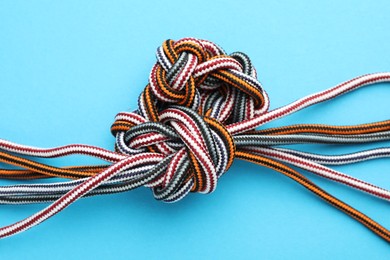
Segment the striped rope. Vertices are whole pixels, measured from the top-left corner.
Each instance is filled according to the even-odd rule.
[[[383,239],[390,242],[390,231],[355,209],[326,192],[288,165],[293,165],[328,179],[362,191],[390,202],[390,191],[330,168],[326,165],[341,165],[379,158],[390,157],[390,147],[383,147],[341,155],[323,155],[299,151],[280,146],[296,144],[351,144],[390,141],[390,120],[380,122],[350,126],[335,126],[315,124],[303,124],[256,130],[260,126],[305,108],[334,98],[361,87],[382,82],[390,82],[390,73],[377,73],[358,77],[321,92],[310,95],[285,106],[269,111],[269,99],[257,77],[256,70],[245,53],[235,52],[229,55],[220,47],[209,41],[192,38],[184,38],[177,41],[167,40],[156,50],[157,61],[150,72],[149,82],[139,97],[137,111],[118,113],[110,130],[115,138],[115,152],[96,147],[78,144],[46,149],[22,145],[0,139],[0,162],[18,167],[15,169],[0,169],[0,178],[21,180],[60,177],[72,180],[60,182],[24,184],[0,186],[0,204],[52,203],[41,211],[23,220],[0,229],[0,238],[4,238],[26,230],[53,216],[80,198],[122,192],[145,186],[151,188],[154,197],[165,202],[176,202],[191,192],[210,193],[216,189],[219,178],[229,169],[235,158],[249,161],[276,170],[300,184],[319,197],[358,221]],[[57,167],[34,161],[30,157],[45,158],[65,157],[70,155],[83,155],[98,158],[107,163],[102,165]]]

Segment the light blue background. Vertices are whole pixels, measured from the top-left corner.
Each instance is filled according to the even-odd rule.
[[[259,78],[270,95],[272,109],[314,92],[322,90],[361,74],[390,70],[390,3],[386,1],[172,1],[28,1],[1,0],[0,5],[0,137],[24,144],[47,147],[76,143],[92,144],[112,149],[114,141],[109,129],[116,112],[135,109],[138,95],[147,82],[149,70],[155,61],[155,49],[167,38],[177,39],[188,36],[209,39],[221,45],[228,52],[239,50],[249,54],[258,70]],[[208,196],[192,194],[177,204],[165,204],[154,200],[149,190],[145,188],[122,194],[81,200],[43,224],[28,231],[0,242],[0,259],[115,259],[210,258],[323,259],[343,259],[352,257],[363,259],[388,259],[390,251],[389,245],[358,223],[325,203],[288,179],[270,170],[237,160],[233,167],[220,181],[216,192]],[[311,108],[269,125],[273,126],[296,123],[356,124],[389,119],[389,83],[362,89],[331,102]],[[388,203],[304,172],[315,182],[328,191],[390,228],[390,208]],[[390,189],[389,160],[381,159],[355,165],[337,168],[347,173]],[[42,209],[44,205],[0,206],[0,226],[10,224]],[[300,146],[303,149],[325,153],[342,153],[373,145],[348,147],[324,146]],[[55,165],[98,163],[82,156],[48,161]]]

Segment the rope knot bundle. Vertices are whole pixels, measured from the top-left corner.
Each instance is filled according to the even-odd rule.
[[[357,210],[326,192],[289,165],[295,166],[330,180],[344,184],[390,202],[390,191],[333,169],[327,166],[347,164],[383,157],[390,157],[390,147],[382,147],[337,155],[323,155],[277,146],[307,143],[312,144],[347,144],[366,143],[390,140],[390,120],[350,126],[337,126],[318,124],[301,124],[256,130],[256,128],[315,104],[326,101],[361,87],[382,82],[390,82],[390,73],[379,73],[364,75],[342,83],[323,91],[309,95],[284,106],[269,111],[269,98],[257,78],[256,71],[247,55],[238,51],[227,55],[223,49],[209,41],[191,38],[185,38],[177,41],[167,40],[157,50],[157,61],[150,73],[148,83],[138,100],[138,109],[132,112],[122,112],[117,115],[111,129],[115,139],[115,152],[94,146],[75,144],[46,149],[22,145],[0,139],[0,162],[19,167],[23,169],[0,169],[0,178],[11,179],[35,179],[55,177],[69,178],[74,180],[54,183],[35,183],[0,186],[0,204],[53,203],[42,210],[23,220],[0,229],[0,238],[8,237],[33,227],[61,211],[79,198],[127,191],[143,186],[150,187],[155,198],[167,202],[175,202],[186,196],[189,192],[210,193],[216,189],[218,180],[231,166],[235,158],[248,161],[274,170],[288,177],[333,206],[354,218],[386,241],[390,242],[390,231]],[[110,163],[103,165],[56,167],[31,160],[31,157],[48,158],[67,156],[73,154],[85,155],[99,158]]]
[[[224,50],[212,42],[190,38],[185,38],[177,41],[167,40],[158,48],[156,53],[157,61],[150,72],[149,83],[139,97],[139,103],[138,110],[131,113],[119,113],[116,118],[111,130],[116,139],[116,150],[121,153],[131,155],[146,151],[159,153],[173,156],[163,175],[149,182],[147,186],[152,187],[155,198],[168,202],[172,202],[182,198],[190,191],[204,193],[209,193],[215,190],[218,178],[222,176],[232,164],[234,157],[235,145],[232,137],[224,125],[234,123],[253,118],[267,111],[269,106],[268,98],[256,76],[256,71],[247,55],[238,51],[228,56]]]
[[[208,115],[223,123],[232,123],[252,118],[257,115],[264,113],[268,108],[268,99],[264,97],[265,93],[256,77],[256,71],[247,55],[238,51],[228,56],[222,48],[211,42],[192,38],[185,38],[177,41],[169,40],[164,42],[162,46],[158,48],[156,53],[157,61],[150,72],[149,83],[139,98],[139,113],[149,121],[158,121],[159,113],[166,105],[175,104],[191,108],[202,115]]]

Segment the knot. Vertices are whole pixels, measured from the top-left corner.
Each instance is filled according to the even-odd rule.
[[[139,113],[150,121],[159,122],[159,113],[165,106],[174,104],[191,108],[200,114],[212,117],[225,124],[234,123],[250,119],[267,111],[269,106],[268,98],[256,76],[256,71],[247,55],[238,51],[228,56],[222,48],[211,42],[192,38],[185,38],[177,41],[167,40],[157,50],[157,61],[150,73],[149,82],[139,99]]]
[[[268,97],[256,77],[256,71],[247,55],[241,52],[237,52],[227,55],[222,48],[211,42],[192,38],[185,38],[177,41],[167,40],[157,50],[157,61],[150,72],[149,83],[139,97],[138,109],[132,113],[124,112],[118,114],[111,130],[116,139],[116,151],[128,155],[132,155],[145,152],[159,153],[166,157],[166,163],[158,164],[162,173],[145,185],[152,188],[155,198],[168,202],[177,201],[190,192],[210,193],[215,190],[218,178],[226,172],[233,162],[235,153],[235,144],[231,135],[225,126],[229,124],[236,123],[253,118],[266,112],[269,106]]]
[[[170,106],[159,113],[160,122],[148,122],[132,113],[121,113],[117,115],[116,120],[112,128],[113,133],[116,137],[116,150],[121,153],[131,155],[148,151],[163,154],[171,158],[163,166],[162,173],[145,186],[151,187],[156,199],[172,202],[181,199],[190,191],[204,193],[209,193],[215,190],[218,178],[230,167],[234,159],[235,149],[233,138],[222,124],[216,120],[206,116],[202,117],[192,109],[178,106]]]

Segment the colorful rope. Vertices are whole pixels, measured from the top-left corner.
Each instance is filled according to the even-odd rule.
[[[269,111],[269,98],[257,79],[256,71],[247,55],[237,52],[227,55],[223,49],[211,42],[192,38],[185,38],[177,41],[167,40],[157,50],[157,61],[150,72],[149,83],[139,97],[138,109],[133,112],[122,112],[117,115],[111,130],[116,139],[114,152],[97,147],[77,144],[45,149],[21,145],[0,139],[0,162],[15,166],[22,169],[0,169],[0,177],[6,179],[34,179],[56,177],[74,179],[63,182],[0,186],[0,204],[51,203],[48,207],[23,220],[0,229],[0,238],[8,237],[28,229],[51,217],[82,197],[123,192],[142,186],[150,187],[155,198],[167,202],[179,201],[190,192],[209,193],[215,190],[219,178],[229,169],[235,158],[249,161],[275,170],[292,179],[327,202],[349,215],[390,243],[390,232],[368,217],[324,191],[298,172],[287,165],[293,165],[318,175],[390,201],[390,191],[329,168],[325,165],[348,164],[372,159],[390,156],[390,146],[334,156],[309,153],[278,146],[304,143],[319,144],[354,144],[390,140],[390,120],[374,123],[351,126],[335,126],[312,124],[295,125],[259,130],[254,130],[258,127],[312,105],[326,101],[361,87],[382,82],[390,82],[390,73],[369,74],[345,82],[327,90],[305,97],[285,106]],[[25,157],[56,158],[75,154],[90,156],[104,160],[109,164],[92,166],[77,166],[60,168],[36,162]]]

